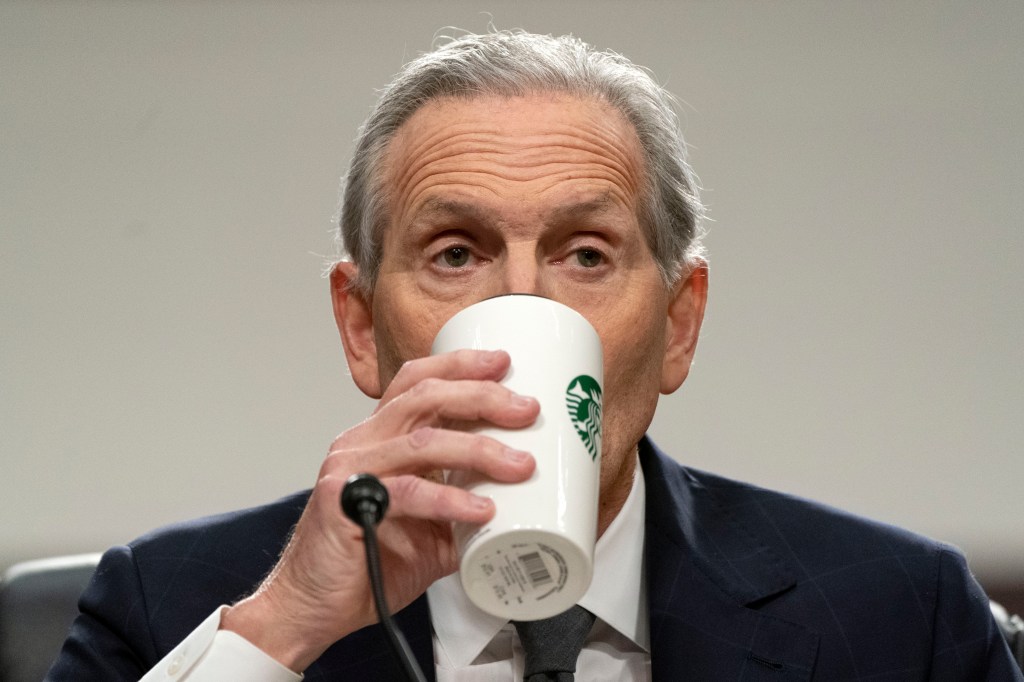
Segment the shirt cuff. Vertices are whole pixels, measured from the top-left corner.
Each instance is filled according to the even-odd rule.
[[[226,679],[243,679],[249,682],[299,682],[304,676],[293,672],[237,633],[219,629],[220,619],[227,606],[221,606],[144,676],[139,682],[221,682]]]

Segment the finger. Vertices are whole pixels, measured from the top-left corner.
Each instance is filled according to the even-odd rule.
[[[493,501],[488,498],[476,495],[462,489],[434,482],[415,476],[407,475],[383,479],[392,502],[386,515],[395,518],[403,517],[446,522],[485,523],[493,517],[495,509]]]
[[[517,482],[527,479],[535,468],[535,459],[527,452],[508,447],[498,440],[484,435],[431,427],[420,427],[410,433],[394,438],[360,447],[332,451],[325,462],[325,472],[340,476],[348,472],[371,472],[380,477],[396,476],[403,474],[422,474],[440,469],[455,470],[472,470],[498,482]]]
[[[428,378],[439,378],[453,380],[498,380],[505,375],[510,364],[510,358],[506,352],[498,350],[490,351],[464,349],[456,351],[412,360],[403,364],[384,392],[380,404],[385,405],[393,399],[409,390],[422,381]]]
[[[387,440],[401,434],[409,433],[423,426],[444,427],[465,427],[483,424],[489,424],[503,428],[516,429],[528,426],[535,421],[539,412],[539,403],[532,397],[520,395],[493,381],[462,380],[452,381],[428,377],[378,410],[371,418],[338,436],[329,448],[331,452],[381,440]]]
[[[533,424],[539,412],[539,403],[532,397],[520,395],[493,381],[466,380],[452,381],[436,378],[426,378],[389,403],[374,416],[372,427],[379,434],[407,433],[422,426],[443,426],[454,422],[476,424],[485,423],[504,428],[520,428]]]

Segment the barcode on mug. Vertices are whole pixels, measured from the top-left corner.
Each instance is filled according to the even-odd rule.
[[[539,586],[552,582],[552,578],[538,552],[532,552],[527,554],[518,556],[519,560],[526,572],[532,587],[536,588]]]

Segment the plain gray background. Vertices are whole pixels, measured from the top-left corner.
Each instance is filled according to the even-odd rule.
[[[0,561],[104,548],[171,521],[267,501],[311,484],[332,437],[366,416],[373,407],[349,382],[322,275],[339,185],[355,133],[381,87],[405,60],[428,48],[442,26],[484,31],[488,24],[579,36],[643,63],[684,102],[681,119],[713,218],[708,243],[712,267],[710,307],[694,369],[682,391],[662,401],[653,431],[658,442],[685,463],[815,498],[956,543],[983,576],[1010,581],[1024,570],[1021,512],[1024,372],[1022,287],[1024,152],[1024,2],[550,2],[100,3],[0,3]]]

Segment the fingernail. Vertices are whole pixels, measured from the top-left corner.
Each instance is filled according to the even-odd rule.
[[[501,356],[500,351],[488,351],[480,357],[480,362],[486,366],[491,366],[497,364]]]
[[[535,399],[517,394],[512,394],[510,401],[514,407],[521,408],[531,407],[536,403]]]
[[[490,511],[494,504],[490,498],[474,496],[471,501],[472,508],[476,511]]]
[[[525,463],[532,455],[528,452],[511,448],[505,448],[505,457],[510,461],[514,463]]]

